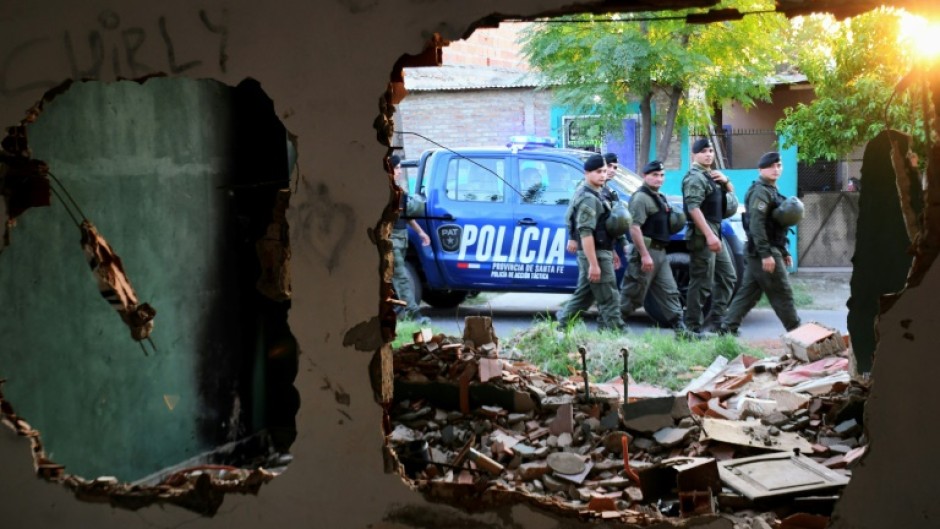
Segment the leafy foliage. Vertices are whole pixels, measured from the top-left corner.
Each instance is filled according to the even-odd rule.
[[[621,122],[631,102],[640,102],[642,139],[640,164],[644,163],[651,144],[652,118],[652,101],[667,101],[666,108],[657,109],[655,127],[659,134],[656,144],[656,158],[667,158],[675,126],[704,126],[711,122],[711,108],[732,99],[749,108],[758,100],[768,100],[770,92],[769,81],[776,65],[783,59],[786,48],[776,36],[782,34],[787,21],[779,14],[749,15],[738,21],[696,25],[650,13],[601,15],[582,15],[571,17],[565,22],[552,21],[534,25],[520,37],[524,53],[530,64],[544,75],[559,103],[577,113],[598,115],[600,124],[595,141],[599,142],[605,135],[621,132]],[[723,8],[736,7],[742,12],[773,10],[774,2],[762,0],[728,0],[717,7]],[[673,14],[684,15],[695,10],[685,10]]]
[[[892,9],[879,9],[846,20],[840,23],[830,15],[815,15],[793,21],[789,38],[793,60],[815,88],[816,98],[809,104],[801,104],[787,110],[785,118],[778,123],[777,131],[787,137],[787,143],[798,145],[800,160],[838,159],[888,127],[914,134],[917,143],[923,144],[922,123],[914,103],[919,100],[919,86],[910,91],[895,94],[895,87],[913,66],[913,58],[908,50],[899,44],[903,12]]]

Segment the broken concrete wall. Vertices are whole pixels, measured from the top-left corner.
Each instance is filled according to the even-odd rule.
[[[569,0],[508,0],[475,2],[339,0],[332,2],[209,0],[197,5],[179,0],[158,3],[135,0],[114,4],[111,10],[59,0],[44,0],[0,6],[0,123],[15,124],[46,89],[69,77],[93,76],[106,81],[158,71],[191,78],[214,78],[233,86],[249,76],[259,80],[289,131],[297,136],[300,178],[289,215],[294,255],[294,299],[289,319],[300,345],[298,438],[292,449],[295,458],[288,471],[261,489],[259,496],[228,496],[215,518],[198,521],[199,515],[174,507],[130,511],[75,500],[69,491],[35,478],[28,441],[0,427],[0,503],[4,526],[132,528],[190,525],[233,529],[271,527],[393,528],[414,527],[588,527],[572,520],[558,521],[525,505],[472,515],[430,503],[404,486],[398,475],[382,473],[381,410],[374,402],[367,369],[376,342],[360,336],[363,351],[342,346],[345,331],[377,315],[379,295],[377,251],[366,235],[389,196],[381,159],[386,150],[378,144],[372,125],[393,64],[402,53],[418,53],[433,30],[455,39],[474,21],[492,13],[530,13],[569,5]],[[874,392],[869,407],[871,450],[849,486],[839,512],[841,528],[930,527],[940,518],[940,506],[932,499],[934,477],[940,469],[935,450],[936,426],[920,419],[940,414],[940,401],[928,394],[936,353],[927,346],[940,340],[940,326],[933,322],[940,272],[934,270],[883,318]],[[0,378],[12,379],[31,362],[27,353],[0,367]],[[916,341],[904,338],[898,323],[911,320]],[[696,527],[730,527],[730,522],[697,522]],[[9,299],[10,291],[3,286],[0,303]],[[163,424],[154,421],[155,436]]]

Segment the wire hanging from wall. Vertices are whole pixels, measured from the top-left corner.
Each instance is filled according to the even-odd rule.
[[[139,343],[145,356],[150,356],[142,342],[146,339],[156,352],[156,347],[150,336],[154,326],[153,321],[157,311],[148,303],[140,303],[136,293],[127,277],[121,260],[104,237],[100,235],[96,228],[84,214],[78,204],[57,177],[49,171],[49,175],[55,184],[51,189],[81,232],[81,245],[87,261],[96,280],[99,292],[104,299],[117,311],[123,321],[130,329],[132,338]]]

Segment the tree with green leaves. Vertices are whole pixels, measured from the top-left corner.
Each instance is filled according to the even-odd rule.
[[[922,84],[910,83],[909,90],[896,90],[900,81],[916,67],[916,58],[901,38],[904,19],[910,16],[900,10],[881,8],[840,22],[830,15],[816,15],[794,19],[790,35],[792,61],[807,78],[814,88],[816,97],[812,102],[787,109],[785,118],[778,123],[777,130],[786,137],[787,143],[799,145],[799,159],[806,161],[821,159],[835,160],[843,157],[887,128],[913,134],[916,145],[922,145],[925,137],[922,107],[924,94]]]
[[[740,20],[697,24],[686,24],[684,16],[701,10],[681,10],[667,16],[660,13],[634,13],[576,16],[538,22],[522,34],[521,41],[523,52],[531,65],[543,74],[546,88],[550,88],[559,103],[575,113],[597,116],[596,142],[611,133],[622,134],[622,121],[632,103],[639,104],[641,137],[638,164],[644,165],[651,150],[653,129],[657,131],[655,158],[667,160],[677,127],[687,126],[706,130],[713,122],[713,110],[731,99],[749,108],[758,100],[769,100],[775,66],[783,61],[785,48],[782,39],[787,22],[782,15],[767,13],[747,15]],[[732,0],[722,3],[719,8],[736,8],[742,13],[774,10],[773,1]]]

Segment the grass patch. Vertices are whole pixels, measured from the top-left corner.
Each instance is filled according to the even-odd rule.
[[[791,287],[793,291],[794,303],[797,308],[806,308],[812,306],[815,300],[810,292],[810,288],[805,284],[797,280],[791,279]],[[758,308],[770,308],[770,305],[766,295],[762,295],[756,306]]]
[[[396,327],[396,337],[391,344],[393,349],[397,349],[406,344],[414,343],[414,334],[423,328],[417,321],[411,320],[398,320]],[[429,326],[432,328],[433,334],[436,334],[441,331],[435,330],[433,324]]]
[[[574,318],[565,328],[545,317],[539,317],[530,328],[503,341],[504,358],[513,347],[516,356],[532,363],[547,373],[563,376],[582,371],[578,345],[586,347],[589,376],[593,382],[605,382],[622,375],[623,365],[621,349],[625,347],[629,350],[629,371],[634,380],[676,390],[682,388],[701,368],[707,367],[720,355],[730,360],[741,354],[763,357],[763,351],[750,347],[730,336],[694,341],[677,340],[672,333],[649,331],[642,334],[627,334],[610,331],[592,331]]]
[[[629,350],[629,372],[635,381],[663,387],[674,391],[680,389],[720,355],[730,360],[742,354],[758,357],[765,356],[763,352],[729,336],[693,341],[679,340],[670,332],[647,331],[641,334],[590,330],[575,317],[563,328],[547,314],[536,318],[528,329],[501,340],[502,357],[521,359],[536,365],[541,371],[564,377],[580,372],[582,368],[578,346],[586,347],[589,376],[592,382],[605,382],[623,375],[622,347]],[[415,321],[401,319],[397,324],[396,337],[392,344],[395,349],[413,342],[413,335],[423,327]],[[434,334],[441,332],[430,325]]]

